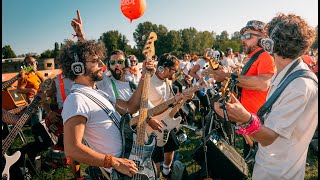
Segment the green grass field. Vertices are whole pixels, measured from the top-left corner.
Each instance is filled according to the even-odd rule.
[[[201,142],[201,137],[195,135],[194,131],[188,129],[184,129],[187,134],[188,134],[188,138],[189,142],[181,145],[179,150],[179,154],[182,155],[180,161],[186,164],[188,173],[190,174],[194,172],[199,171],[201,167],[192,159],[192,155],[197,147]],[[36,180],[69,180],[73,179],[72,174],[68,166],[62,166],[55,169],[46,170],[41,170],[38,176],[34,175],[33,179]],[[318,157],[316,153],[309,149],[306,168],[306,173],[305,180],[314,180],[318,179]],[[27,141],[34,141],[31,133],[30,127],[24,127],[23,131]],[[242,144],[242,138],[236,138],[236,151],[240,154],[242,154],[241,146]],[[18,136],[13,144],[13,148],[21,147],[22,142]],[[87,165],[81,163],[81,175],[87,175],[84,171]],[[47,152],[43,152],[41,156],[45,156]],[[251,180],[251,176],[247,179]]]

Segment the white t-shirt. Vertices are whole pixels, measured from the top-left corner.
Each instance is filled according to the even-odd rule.
[[[161,80],[154,74],[151,78],[150,81],[149,98],[148,98],[152,105],[155,106],[156,106],[172,97],[173,97],[172,93],[169,86],[169,80],[168,82]]]
[[[225,67],[229,69],[232,68],[236,68],[236,66],[234,62],[231,58],[225,57],[221,62],[221,64]]]
[[[265,116],[265,126],[279,134],[279,136],[271,145],[264,147],[260,145],[255,158],[256,162],[254,167],[252,179],[271,180],[277,179],[296,180],[304,180],[307,153],[309,144],[315,132],[318,122],[318,85],[313,80],[306,78],[297,78],[288,85],[274,104],[270,113]],[[267,99],[269,98],[278,86],[281,80],[293,62],[292,62],[277,75],[275,74],[271,80],[271,84]],[[308,66],[304,63],[300,63],[290,74],[295,71],[301,69],[308,69]]]
[[[200,60],[194,64],[194,66],[197,65],[201,66],[200,67],[200,69],[195,73],[199,76],[201,76],[201,72],[206,69],[210,67],[208,66],[210,66],[208,62],[207,62],[203,59]],[[193,78],[193,84],[197,84],[197,79],[195,78]]]
[[[69,94],[64,103],[64,107],[62,113],[62,117],[64,123],[74,116],[81,115],[87,119],[86,126],[84,132],[84,138],[92,149],[98,152],[106,154],[111,154],[116,157],[120,157],[122,150],[122,141],[120,132],[118,128],[105,111],[100,108],[94,101],[90,99],[85,95],[77,92],[72,92],[74,93]],[[78,89],[89,93],[98,99],[108,107],[113,113],[116,117],[119,122],[121,117],[115,110],[111,102],[107,99],[108,95],[99,90],[95,90],[90,87],[78,84],[74,84],[71,90]],[[111,169],[105,169],[109,172],[111,172]],[[110,99],[113,97],[109,97]]]
[[[129,100],[133,93],[133,92],[131,89],[129,82],[125,82],[117,80],[112,76],[110,77],[104,74],[104,76],[103,80],[96,82],[96,86],[99,87],[97,88],[103,91],[110,96],[115,98],[116,99],[120,99],[125,100],[125,101]],[[119,97],[117,98],[116,97],[115,92],[115,91],[112,85],[112,81],[113,81],[115,85],[115,90],[116,88]],[[113,103],[115,103],[114,101]]]

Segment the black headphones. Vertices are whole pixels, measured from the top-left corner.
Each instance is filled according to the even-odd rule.
[[[164,72],[165,68],[165,67],[169,67],[172,62],[170,61],[165,61],[162,65],[157,67],[157,69],[160,74]],[[166,58],[166,60],[171,60],[172,56],[173,57],[170,53]]]
[[[277,24],[273,29],[271,33],[270,34],[270,38],[260,38],[258,41],[258,46],[261,47],[270,54],[272,54],[274,50],[274,45],[275,43],[273,39],[272,39],[274,35],[277,31],[279,28],[279,24]]]
[[[85,67],[83,63],[79,61],[79,58],[76,52],[75,54],[74,52],[73,57],[75,61],[75,62],[71,64],[71,68],[75,76],[76,75],[81,75],[85,74]]]

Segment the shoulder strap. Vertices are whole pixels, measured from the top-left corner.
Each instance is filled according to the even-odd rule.
[[[64,85],[64,81],[62,77],[62,73],[58,75],[59,81],[60,89],[62,100],[62,102],[64,102],[66,98]]]
[[[118,91],[116,85],[112,78],[110,78],[112,85],[112,86],[116,99],[119,99],[119,96]]]
[[[41,74],[40,75],[38,71],[36,71],[35,74],[36,74],[42,83],[44,80]]]
[[[251,57],[250,59],[245,65],[242,70],[241,75],[245,75],[250,68],[251,66],[257,59],[261,53],[265,52],[264,49],[262,49],[260,50]]]
[[[111,110],[103,103],[98,99],[92,95],[88,93],[78,89],[74,89],[70,92],[77,92],[81,93],[85,95],[99,106],[103,109],[115,124],[120,131],[120,123],[115,116]]]
[[[302,69],[304,70],[299,70],[294,72],[287,77],[283,82],[275,91],[271,96],[263,105],[259,110],[257,113],[263,124],[264,122],[263,115],[270,112],[272,107],[272,106],[279,97],[288,84],[295,79],[300,77],[307,78],[311,79],[318,84],[318,80],[315,74],[313,73],[309,70],[306,70]]]
[[[137,85],[132,81],[128,81],[129,83],[129,85],[133,93],[137,88]]]

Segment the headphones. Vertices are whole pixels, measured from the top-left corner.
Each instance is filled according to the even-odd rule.
[[[81,75],[85,74],[85,68],[83,63],[79,61],[79,58],[77,54],[75,52],[74,55],[73,54],[75,62],[71,64],[71,68],[75,76],[76,75]]]
[[[274,44],[275,44],[273,39],[272,39],[274,34],[276,33],[279,28],[279,24],[277,24],[272,31],[270,35],[270,38],[260,38],[258,41],[258,46],[261,47],[270,54],[272,54],[274,50]]]
[[[162,65],[157,67],[157,69],[160,74],[164,72],[165,68],[165,67],[169,67],[167,66],[172,62],[166,61],[162,64]],[[172,56],[170,53],[166,58],[166,60],[171,60]]]

